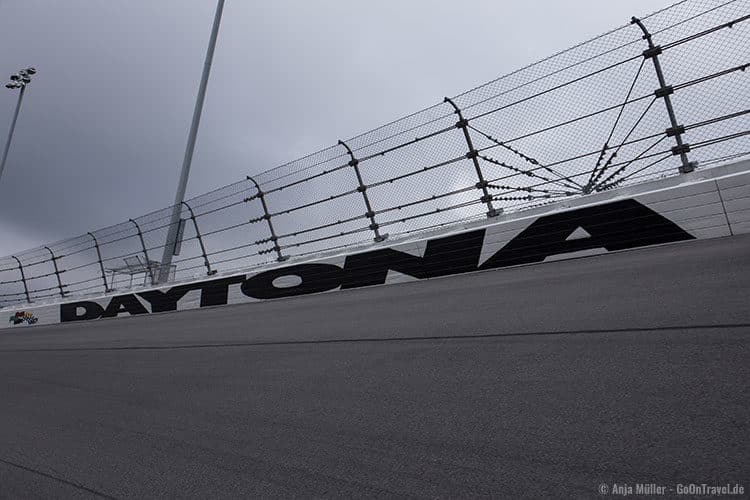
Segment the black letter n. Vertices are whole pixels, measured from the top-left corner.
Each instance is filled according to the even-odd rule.
[[[483,229],[428,241],[422,258],[392,249],[382,249],[346,257],[344,268],[344,277],[341,288],[346,289],[385,283],[389,269],[421,279],[468,272],[476,270],[483,243],[485,230]]]

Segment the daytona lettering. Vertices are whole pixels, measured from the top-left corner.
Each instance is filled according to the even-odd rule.
[[[92,301],[82,301],[60,305],[60,322],[66,322],[115,317],[121,314],[136,315],[176,310],[179,300],[192,290],[200,290],[200,307],[228,304],[229,286],[238,285],[244,296],[260,300],[302,295],[338,289],[350,289],[386,283],[389,270],[418,279],[423,279],[482,270],[539,262],[551,256],[595,248],[603,248],[609,251],[694,239],[691,235],[671,221],[635,200],[621,200],[615,202],[539,217],[480,265],[479,261],[485,241],[486,229],[480,229],[427,241],[423,256],[415,256],[390,247],[346,256],[343,266],[326,263],[306,263],[270,270],[254,275],[230,277],[176,286],[166,290],[153,290],[113,297],[106,307]],[[276,279],[286,276],[297,276],[300,282],[292,286],[276,286]],[[591,236],[587,238],[568,239],[580,227]]]

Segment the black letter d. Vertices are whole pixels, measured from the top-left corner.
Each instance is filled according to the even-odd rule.
[[[96,302],[86,301],[80,301],[82,302],[69,303],[60,305],[60,321],[64,322],[98,319],[104,311],[103,307]],[[79,315],[78,312],[79,307],[84,309],[83,314]]]

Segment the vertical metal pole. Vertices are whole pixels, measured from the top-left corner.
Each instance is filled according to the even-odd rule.
[[[63,288],[64,286],[61,281],[60,273],[61,273],[58,267],[57,263],[57,259],[64,257],[62,256],[56,257],[53,252],[49,247],[45,246],[43,248],[47,249],[51,256],[51,258],[54,268],[58,284],[58,289],[59,287],[61,297],[65,297],[65,292]]]
[[[172,211],[172,215],[162,259],[162,267],[159,277],[159,282],[166,282],[169,278],[169,273],[179,225],[182,207],[199,126],[209,76],[225,0],[218,0],[206,56],[190,129],[177,191]]]
[[[3,173],[6,161],[14,132],[22,101],[26,85],[23,85],[21,88],[18,99],[11,125],[8,135],[3,154],[2,159],[0,162],[0,179]]]
[[[379,226],[376,222],[374,216],[375,214],[373,210],[368,196],[366,192],[367,187],[364,183],[358,166],[359,164],[359,160],[355,158],[353,152],[345,142],[339,140],[337,144],[344,146],[351,159],[348,164],[354,168],[358,181],[357,191],[361,193],[363,197],[367,211],[365,215],[368,217],[371,223],[369,227],[374,233],[375,235],[374,241],[379,242],[386,240],[389,234],[380,235],[379,230]]]
[[[455,126],[462,130],[469,149],[466,157],[472,160],[479,182],[475,184],[476,189],[481,189],[483,196],[479,199],[488,206],[488,211],[486,214],[488,218],[498,216],[502,210],[495,209],[492,203],[492,197],[487,188],[489,184],[484,178],[482,171],[477,158],[478,154],[477,150],[474,148],[472,140],[468,130],[468,121],[463,116],[461,111],[455,103],[450,98],[445,97],[443,101],[449,103],[454,109],[454,113],[458,114],[459,120]]]
[[[105,292],[110,292],[109,287],[107,281],[105,270],[104,268],[101,254],[97,239],[91,231],[86,233],[93,239],[97,255],[100,268],[101,274],[105,289]]]
[[[271,241],[274,245],[274,249],[277,254],[277,261],[281,262],[287,260],[289,257],[282,254],[280,246],[278,244],[278,238],[275,232],[268,207],[264,197],[264,194],[259,185],[252,177],[246,176],[248,180],[250,180],[255,184],[257,191],[256,197],[260,199],[264,213],[263,217],[267,222],[271,236],[267,241]],[[263,253],[267,253],[270,251],[264,251]]]
[[[137,230],[137,234],[139,238],[146,261],[146,264],[151,281],[152,285],[154,282],[154,276],[146,245],[143,236],[141,229],[138,223],[133,219],[128,220],[133,223]],[[160,273],[164,269],[162,265]],[[167,272],[167,278],[170,272]],[[131,285],[132,283],[132,274],[131,276]]]
[[[206,266],[208,275],[212,275],[216,273],[216,271],[212,271],[210,264],[202,238],[197,221],[196,217],[192,209],[188,203],[183,201],[182,203],[186,206],[190,214],[191,219],[193,223],[196,234],[201,250],[204,261],[204,265]]]
[[[23,282],[25,295],[28,303],[31,303],[31,301],[25,275],[21,261],[15,256],[10,256],[18,263],[22,281]]]
[[[687,173],[692,172],[695,168],[695,163],[688,160],[687,154],[690,150],[690,144],[683,143],[681,135],[684,131],[684,126],[678,125],[672,103],[670,97],[674,90],[671,86],[666,85],[665,80],[658,56],[662,51],[661,46],[655,46],[650,33],[640,19],[632,16],[630,24],[637,24],[644,34],[643,38],[647,41],[649,48],[643,52],[643,57],[652,59],[656,74],[660,87],[655,92],[656,97],[663,97],[670,121],[671,127],[667,129],[666,133],[675,137],[677,146],[672,148],[673,155],[679,155],[682,164],[678,170],[682,173]]]

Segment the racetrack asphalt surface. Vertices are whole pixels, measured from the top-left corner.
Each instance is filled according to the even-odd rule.
[[[601,498],[600,485],[652,483],[674,489],[679,483],[738,484],[750,489],[750,236],[711,239],[422,281],[175,313],[0,331],[0,498],[96,498],[440,497],[447,498],[506,497]]]

